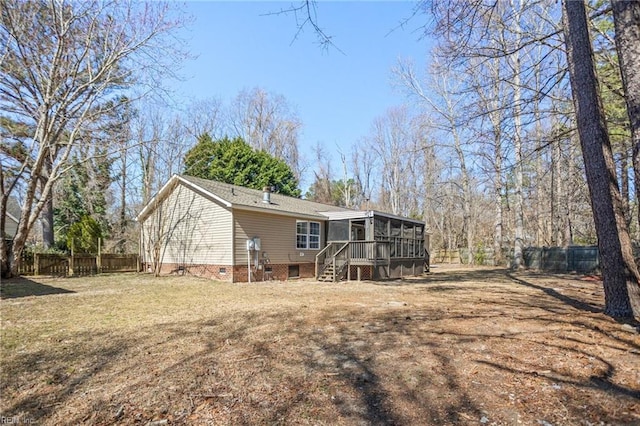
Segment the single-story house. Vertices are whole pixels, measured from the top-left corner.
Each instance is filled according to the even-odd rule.
[[[334,281],[345,279],[383,279],[422,274],[428,266],[428,236],[423,222],[376,211],[360,211],[323,204],[270,192],[269,188],[259,190],[183,175],[174,175],[136,217],[141,226],[140,255],[146,269],[164,274],[173,273],[206,276],[233,282],[259,281],[272,279],[311,278]]]

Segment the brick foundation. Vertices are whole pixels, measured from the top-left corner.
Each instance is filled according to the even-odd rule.
[[[299,265],[300,267],[300,278],[315,278],[315,263],[305,263]]]
[[[167,264],[162,264],[160,272],[161,275],[188,275],[214,279],[222,281],[227,281],[231,282],[233,278],[233,267],[226,265],[189,265]],[[145,271],[152,272],[151,265],[147,264],[143,264],[142,270]]]
[[[284,281],[291,279],[302,278],[315,278],[315,263],[302,263],[293,265],[298,265],[299,272],[299,276],[290,276],[290,264],[272,264],[266,265],[265,269],[255,271],[252,276],[252,281],[267,281],[269,280]],[[234,268],[234,277],[233,282],[246,282],[248,281],[246,265],[240,265],[235,267]]]
[[[162,264],[160,275],[188,275],[209,278],[222,281],[235,282],[248,282],[247,265],[241,265],[234,266],[226,265],[192,265]],[[303,263],[298,264],[299,276],[295,277],[289,276],[290,264],[269,264],[265,270],[257,270],[252,275],[252,281],[260,282],[270,280],[285,281],[289,279],[302,278],[313,278],[315,273],[315,264],[311,263]],[[148,264],[142,264],[142,270],[151,272],[151,266]]]

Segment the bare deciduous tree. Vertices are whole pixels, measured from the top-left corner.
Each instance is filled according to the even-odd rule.
[[[235,136],[239,136],[255,149],[265,151],[275,157],[284,160],[293,170],[298,180],[300,176],[300,157],[298,147],[298,141],[302,123],[284,96],[269,93],[259,87],[254,89],[241,91],[236,98],[230,110],[229,124]]]
[[[467,165],[468,152],[466,148],[468,141],[463,139],[462,133],[467,126],[462,116],[461,97],[455,97],[455,92],[452,87],[456,83],[452,81],[452,74],[446,66],[435,65],[432,71],[432,83],[429,87],[429,92],[423,87],[410,64],[400,64],[394,71],[396,75],[413,96],[417,97],[434,116],[430,125],[450,139],[450,143],[445,142],[443,138],[441,143],[445,144],[453,150],[456,159],[457,169],[459,173],[462,198],[463,227],[468,253],[467,261],[472,265],[473,261],[474,229],[471,216],[472,202],[471,177]]]
[[[91,143],[86,133],[90,124],[98,122],[104,114],[109,114],[113,98],[134,87],[170,71],[166,62],[175,57],[174,43],[166,37],[179,23],[169,16],[170,9],[166,3],[103,2],[91,0],[69,2],[58,0],[25,2],[18,0],[3,0],[0,4],[0,37],[6,49],[0,67],[0,108],[4,115],[33,127],[33,133],[25,145],[25,155],[22,165],[30,171],[24,180],[24,201],[17,233],[13,241],[13,254],[10,260],[3,240],[1,253],[3,269],[15,274],[28,234],[49,202],[54,184],[65,172],[72,152],[80,143]],[[2,197],[11,195],[3,189]]]
[[[310,193],[306,195],[312,200],[317,202],[329,204],[333,203],[332,188],[332,183],[331,158],[321,143],[317,143],[314,148],[315,164],[316,168],[314,171],[314,180],[310,189]]]
[[[213,139],[224,138],[224,124],[222,103],[219,99],[213,98],[208,99],[196,100],[189,105],[187,115],[184,120],[186,132],[194,143],[198,138],[204,134],[209,134]]]
[[[373,204],[374,171],[377,165],[377,159],[375,153],[370,149],[366,139],[362,139],[352,147],[352,160],[354,179],[362,192],[361,208],[370,209]]]
[[[417,137],[415,124],[406,106],[389,108],[385,114],[374,119],[371,133],[367,140],[370,149],[376,153],[378,160],[380,181],[379,182],[381,193],[380,202],[384,209],[399,215],[409,215],[407,187],[406,183],[407,177],[410,173],[410,165],[415,159],[415,144]]]

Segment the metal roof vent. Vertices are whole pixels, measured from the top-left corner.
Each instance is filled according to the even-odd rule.
[[[271,191],[271,187],[267,186],[263,187],[263,203],[270,204],[271,204],[271,198],[270,200]]]

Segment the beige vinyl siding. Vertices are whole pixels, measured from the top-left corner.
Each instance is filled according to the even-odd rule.
[[[235,253],[236,265],[247,264],[246,240],[255,237],[259,237],[261,241],[260,258],[266,252],[270,262],[274,264],[281,264],[315,262],[315,256],[324,246],[324,223],[320,220],[298,219],[307,221],[315,221],[320,223],[320,250],[302,250],[296,248],[296,218],[287,216],[235,209],[234,213],[235,231]]]
[[[192,265],[198,264],[232,265],[232,215],[230,211],[217,203],[197,193],[179,183],[144,222],[143,227],[143,243],[147,248],[152,246],[153,240],[162,235],[163,249],[162,262],[168,264]]]

